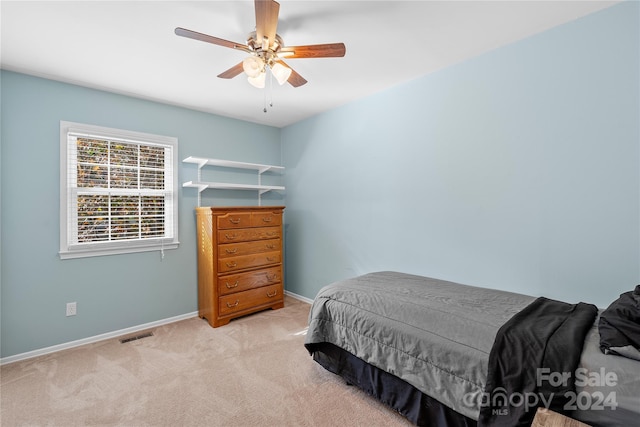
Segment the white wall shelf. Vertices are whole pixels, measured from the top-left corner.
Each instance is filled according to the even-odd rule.
[[[198,165],[198,172],[197,181],[188,181],[183,183],[183,188],[198,188],[198,206],[200,206],[201,192],[207,189],[238,190],[251,190],[258,191],[258,202],[261,206],[261,195],[269,191],[285,191],[285,186],[263,185],[261,182],[262,174],[268,171],[279,172],[283,172],[285,167],[279,166],[251,163],[217,159],[189,156],[183,160],[183,163],[192,163]],[[210,182],[202,181],[201,176],[201,169],[206,166],[211,166],[227,168],[244,169],[253,170],[257,171],[258,182],[256,185],[252,184],[244,184],[220,182]]]

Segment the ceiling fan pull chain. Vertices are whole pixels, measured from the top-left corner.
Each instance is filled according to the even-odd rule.
[[[263,111],[265,113],[267,113],[267,102],[266,89],[263,93],[264,100],[264,104]]]
[[[265,84],[265,87],[263,91],[264,106],[263,111],[265,113],[267,113],[267,87]],[[265,73],[267,73],[267,70],[265,70]]]
[[[273,94],[273,74],[267,65],[266,67],[265,65],[265,70],[264,72],[269,75],[269,80],[268,84],[269,85],[265,84],[264,93],[263,91],[264,97],[264,102],[263,113],[267,113],[268,109],[267,108],[267,90],[269,93],[269,102],[268,106],[272,108],[273,106],[273,102],[272,98]]]
[[[269,96],[270,100],[269,105],[269,107],[273,108],[273,81],[274,75],[273,77],[273,73],[270,68],[269,71],[270,78],[269,83],[269,92],[270,90]]]

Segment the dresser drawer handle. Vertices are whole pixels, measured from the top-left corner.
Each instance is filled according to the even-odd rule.
[[[272,294],[268,292],[267,293],[266,295],[270,298],[276,296],[277,294],[277,290],[275,290]]]
[[[276,280],[277,280],[277,275],[275,274],[272,275],[266,274],[266,277],[269,282]]]
[[[226,286],[229,290],[230,289],[237,287],[239,283],[238,282],[237,280],[233,285],[231,285],[227,282],[226,281]]]
[[[226,266],[229,268],[233,268],[237,267],[237,263],[235,262],[226,262]]]
[[[267,261],[271,262],[275,262],[277,258],[275,257],[266,257]]]
[[[275,249],[275,245],[271,244],[267,244],[266,247],[268,249]]]
[[[236,300],[234,304],[231,304],[227,302],[226,304],[228,308],[232,308],[238,306],[239,302],[239,300]]]
[[[233,224],[238,224],[242,221],[241,220],[240,218],[237,219],[229,218],[229,222],[231,222]]]
[[[237,253],[238,248],[233,248],[235,249],[225,249],[225,252],[228,254],[233,254]]]
[[[269,231],[265,234],[268,236],[272,236],[277,235],[277,232],[273,231]]]
[[[267,223],[272,222],[272,217],[263,217],[262,220],[263,222]]]
[[[237,237],[237,235],[235,234],[225,234],[225,238],[228,240],[235,240]]]

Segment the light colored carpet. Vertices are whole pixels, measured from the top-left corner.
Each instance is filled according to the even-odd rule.
[[[408,421],[374,399],[325,370],[312,360],[303,345],[310,305],[287,296],[284,309],[266,311],[231,321],[229,325],[213,329],[202,319],[194,318],[152,329],[154,336],[123,344],[117,338],[2,366],[0,373],[0,424],[5,426],[299,426],[410,426]]]

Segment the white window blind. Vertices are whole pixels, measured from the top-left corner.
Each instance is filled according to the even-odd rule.
[[[61,235],[60,258],[70,258],[152,250],[172,249],[178,246],[177,231],[177,139],[173,138],[61,121]]]

